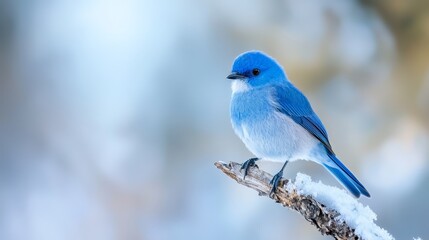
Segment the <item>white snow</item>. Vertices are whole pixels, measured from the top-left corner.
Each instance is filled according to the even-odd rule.
[[[368,206],[364,206],[344,190],[331,186],[324,185],[322,182],[313,182],[310,176],[300,173],[298,173],[294,183],[289,182],[287,186],[286,185],[288,191],[295,190],[300,194],[307,195],[311,195],[315,199],[326,206],[329,209],[335,210],[341,215],[336,218],[340,221],[344,220],[349,226],[355,229],[355,233],[364,239],[369,240],[377,240],[381,239],[386,240],[393,240],[394,238],[385,230],[376,225],[374,222],[377,218],[377,216]]]

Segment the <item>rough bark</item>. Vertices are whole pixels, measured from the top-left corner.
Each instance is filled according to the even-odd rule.
[[[260,196],[267,196],[286,207],[290,208],[298,212],[309,222],[313,225],[324,235],[328,235],[332,236],[336,239],[362,239],[354,233],[354,229],[350,227],[343,221],[337,221],[339,213],[334,210],[328,209],[322,204],[314,199],[313,197],[299,194],[295,191],[289,192],[284,186],[291,180],[282,179],[276,193],[269,196],[271,189],[270,181],[273,176],[261,170],[256,166],[249,168],[248,174],[244,180],[243,178],[244,170],[241,170],[241,164],[233,162],[228,163],[216,162],[215,166],[227,175],[241,184],[257,191]]]

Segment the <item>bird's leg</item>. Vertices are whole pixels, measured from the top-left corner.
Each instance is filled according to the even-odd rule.
[[[279,172],[275,175],[274,176],[270,182],[270,183],[272,186],[271,193],[270,191],[270,196],[272,196],[276,191],[280,181],[283,175],[283,171],[286,166],[288,162],[288,159],[284,164]]]
[[[261,160],[258,158],[250,158],[249,160],[245,161],[242,165],[241,170],[243,169],[245,170],[244,174],[243,179],[244,180],[248,173],[249,168],[256,165],[255,163],[257,160]]]

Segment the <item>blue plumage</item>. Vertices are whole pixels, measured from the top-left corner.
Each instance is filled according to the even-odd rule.
[[[279,105],[275,107],[277,110],[292,118],[296,122],[308,131],[315,137],[332,153],[333,153],[331,146],[329,142],[327,133],[322,123],[318,117],[313,111],[309,102],[305,96],[295,87],[291,84],[288,84],[288,87],[276,86],[274,92],[275,103]]]
[[[259,158],[274,161],[284,162],[282,169],[273,179],[273,192],[282,174],[287,162],[301,159],[314,161],[322,165],[338,179],[352,194],[358,197],[362,194],[369,197],[369,193],[357,179],[340,161],[335,155],[330,144],[327,133],[321,121],[312,109],[308,100],[288,79],[282,68],[275,60],[261,52],[251,51],[238,56],[233,65],[232,73],[227,77],[232,80],[231,121],[235,132],[241,139],[249,150]],[[251,164],[242,165],[247,167]],[[255,159],[251,159],[253,164]]]

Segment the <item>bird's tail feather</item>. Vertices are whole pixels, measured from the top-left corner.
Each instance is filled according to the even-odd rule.
[[[329,153],[328,155],[332,162],[328,163],[323,163],[323,166],[343,184],[354,196],[358,198],[361,194],[370,197],[369,193],[365,188],[351,172],[342,163],[335,155]]]

